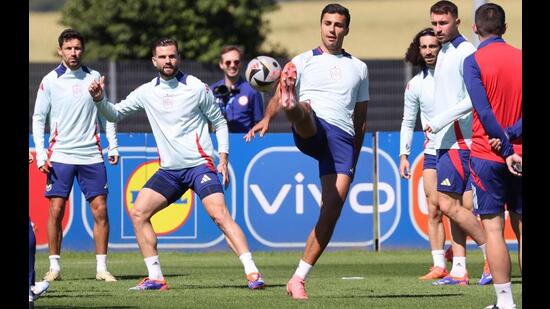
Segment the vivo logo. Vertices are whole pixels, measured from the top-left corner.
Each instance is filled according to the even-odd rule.
[[[295,147],[270,147],[261,151],[252,158],[245,171],[243,187],[244,222],[254,238],[266,246],[282,248],[303,247],[307,236],[317,221],[321,205],[321,190],[317,161],[303,154]],[[338,247],[352,247],[365,246],[372,243],[372,221],[373,215],[372,152],[371,148],[363,147],[357,168],[357,173],[352,183],[333,237],[329,246]],[[379,211],[381,219],[381,239],[387,239],[398,225],[401,211],[400,184],[397,167],[394,162],[386,153],[382,152],[379,159],[380,166],[386,168],[380,173],[378,186],[379,190]],[[279,163],[284,161],[284,169]]]

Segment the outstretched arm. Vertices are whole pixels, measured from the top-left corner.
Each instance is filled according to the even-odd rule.
[[[367,105],[368,101],[364,101],[360,102],[357,102],[354,110],[353,117],[353,121],[355,133],[354,142],[354,169],[356,165],[358,160],[358,159],[363,143],[364,137],[366,130],[367,109]]]
[[[101,115],[106,118],[106,120],[114,123],[119,121],[128,115],[139,110],[143,109],[143,101],[141,97],[147,95],[146,91],[141,90],[142,86],[131,92],[126,98],[116,105],[108,101],[107,100],[104,95],[105,83],[105,77],[101,76],[100,80],[93,80],[90,85],[88,90],[94,101]]]
[[[255,138],[255,133],[259,132],[260,137],[263,137],[269,128],[269,123],[272,118],[279,112],[281,108],[280,103],[280,94],[279,85],[277,85],[274,95],[269,102],[266,108],[266,111],[263,118],[243,137],[246,142],[250,142],[251,138]]]

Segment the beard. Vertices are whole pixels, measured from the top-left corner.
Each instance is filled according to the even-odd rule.
[[[163,79],[169,79],[175,76],[179,70],[177,66],[169,66],[165,65],[164,67],[158,68],[158,70],[160,74]]]

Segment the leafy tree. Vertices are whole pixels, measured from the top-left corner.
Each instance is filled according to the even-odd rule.
[[[62,11],[61,24],[75,29],[82,33],[86,40],[87,58],[91,60],[106,59],[116,60],[123,59],[150,59],[151,55],[150,47],[153,41],[161,37],[169,37],[177,40],[182,59],[199,61],[205,63],[217,63],[221,47],[226,44],[235,44],[243,47],[246,58],[271,51],[259,51],[269,27],[266,21],[262,20],[262,13],[277,9],[276,0],[113,0],[71,0],[66,3]],[[285,56],[285,49],[277,49],[274,56]]]

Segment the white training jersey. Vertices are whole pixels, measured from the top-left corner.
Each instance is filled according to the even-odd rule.
[[[100,141],[99,124],[105,129],[109,145],[109,156],[118,155],[116,133],[116,125],[99,116],[92,98],[88,91],[89,86],[93,79],[100,79],[100,73],[85,66],[75,70],[68,69],[62,62],[58,67],[46,75],[42,80],[39,87],[35,104],[33,117],[32,130],[36,153],[36,162],[38,167],[43,166],[48,159],[53,162],[69,164],[91,164],[103,162],[103,156]],[[50,138],[47,152],[44,145],[44,135],[45,123],[49,116]]]
[[[400,131],[400,155],[409,155],[412,143],[414,129],[416,124],[417,112],[420,108],[420,118],[423,128],[427,121],[435,116],[433,94],[434,96],[434,69],[425,68],[416,75],[407,83],[404,95],[404,107],[403,118]],[[436,151],[434,145],[435,134],[426,132],[425,131],[424,154],[436,155]]]
[[[188,75],[180,71],[170,81],[157,77],[133,91],[126,98],[117,104],[109,103],[105,98],[96,104],[101,112],[109,121],[118,121],[130,114],[141,110],[145,111],[149,121],[157,144],[160,160],[160,167],[167,170],[184,169],[206,164],[213,168],[213,158],[214,151],[212,141],[209,134],[208,121],[212,123],[216,130],[216,135],[219,153],[228,153],[229,148],[227,123],[220,110],[208,85],[192,75]]]
[[[475,51],[475,47],[462,36],[460,35],[450,41],[443,44],[438,56],[434,74],[435,85],[434,96],[436,117],[429,119],[428,123],[435,134],[435,149],[469,149],[471,143],[472,129],[472,104],[463,79],[463,65],[464,59]]]
[[[342,54],[334,55],[323,52],[320,47],[298,55],[291,60],[296,67],[297,73],[296,92],[300,101],[309,101],[312,108],[318,117],[340,128],[353,136],[355,135],[352,116],[356,103],[369,100],[369,89],[367,65],[343,50]]]

